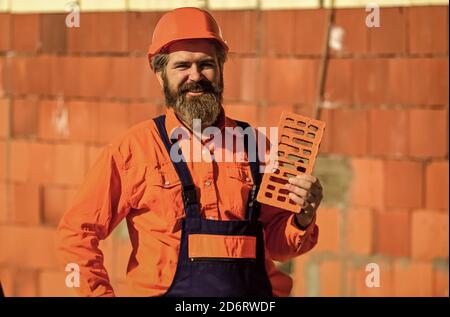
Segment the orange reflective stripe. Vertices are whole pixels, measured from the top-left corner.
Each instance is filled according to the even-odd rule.
[[[256,258],[256,237],[250,236],[235,236],[221,235],[199,234],[191,234],[188,238],[188,253],[189,258]]]

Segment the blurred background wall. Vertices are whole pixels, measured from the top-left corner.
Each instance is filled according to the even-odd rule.
[[[320,229],[319,243],[313,251],[290,262],[278,264],[294,278],[293,296],[448,296],[448,205],[448,1],[369,1],[380,5],[380,28],[366,27],[366,1],[348,0],[334,1],[331,47],[326,60],[326,72],[321,75],[331,1],[234,0],[162,1],[153,0],[77,1],[81,8],[79,29],[65,27],[67,1],[49,1],[0,0],[0,277],[6,296],[74,296],[74,291],[65,287],[65,272],[57,266],[54,244],[55,228],[86,173],[105,144],[127,128],[164,111],[162,93],[146,61],[146,51],[156,22],[165,11],[181,6],[198,6],[209,9],[220,24],[231,51],[225,70],[225,107],[229,116],[249,121],[258,126],[275,126],[283,109],[313,117],[318,104],[320,119],[326,121],[327,127],[315,172],[324,184],[325,198],[317,216]],[[130,247],[126,227],[121,226],[103,244],[105,262],[118,295],[128,295],[124,280]],[[368,288],[365,282],[369,262],[380,265],[381,288]]]

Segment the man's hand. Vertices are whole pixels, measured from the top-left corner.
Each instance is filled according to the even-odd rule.
[[[318,178],[317,177],[305,174],[301,174],[297,176],[289,178],[289,183],[285,184],[285,188],[290,191],[289,195],[290,199],[298,204],[302,209],[300,213],[295,215],[298,224],[302,227],[308,226],[311,222],[323,197],[322,191],[322,187]]]

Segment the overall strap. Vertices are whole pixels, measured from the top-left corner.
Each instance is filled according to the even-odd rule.
[[[249,133],[244,133],[244,147],[249,161],[250,167],[251,172],[254,184],[249,194],[246,213],[246,218],[249,220],[254,222],[258,220],[260,212],[260,205],[256,199],[259,189],[261,183],[260,164],[258,154],[258,149],[255,134],[253,129],[249,129]],[[246,122],[235,120],[236,124],[244,130],[251,126]],[[249,144],[254,144],[254,148],[253,146],[249,150]]]
[[[181,155],[182,160],[175,162],[171,157],[171,161],[182,184],[182,194],[185,211],[187,218],[200,218],[200,211],[197,197],[196,193],[196,189],[184,157]],[[175,146],[174,150],[181,154],[181,150],[178,142],[171,144],[170,140],[165,127],[165,115],[162,115],[153,119],[155,122],[161,138],[170,157],[171,148]]]

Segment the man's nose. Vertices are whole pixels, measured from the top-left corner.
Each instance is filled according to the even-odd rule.
[[[194,63],[191,66],[190,70],[189,68],[189,80],[192,81],[197,82],[201,79],[202,75],[200,70],[198,66]]]

